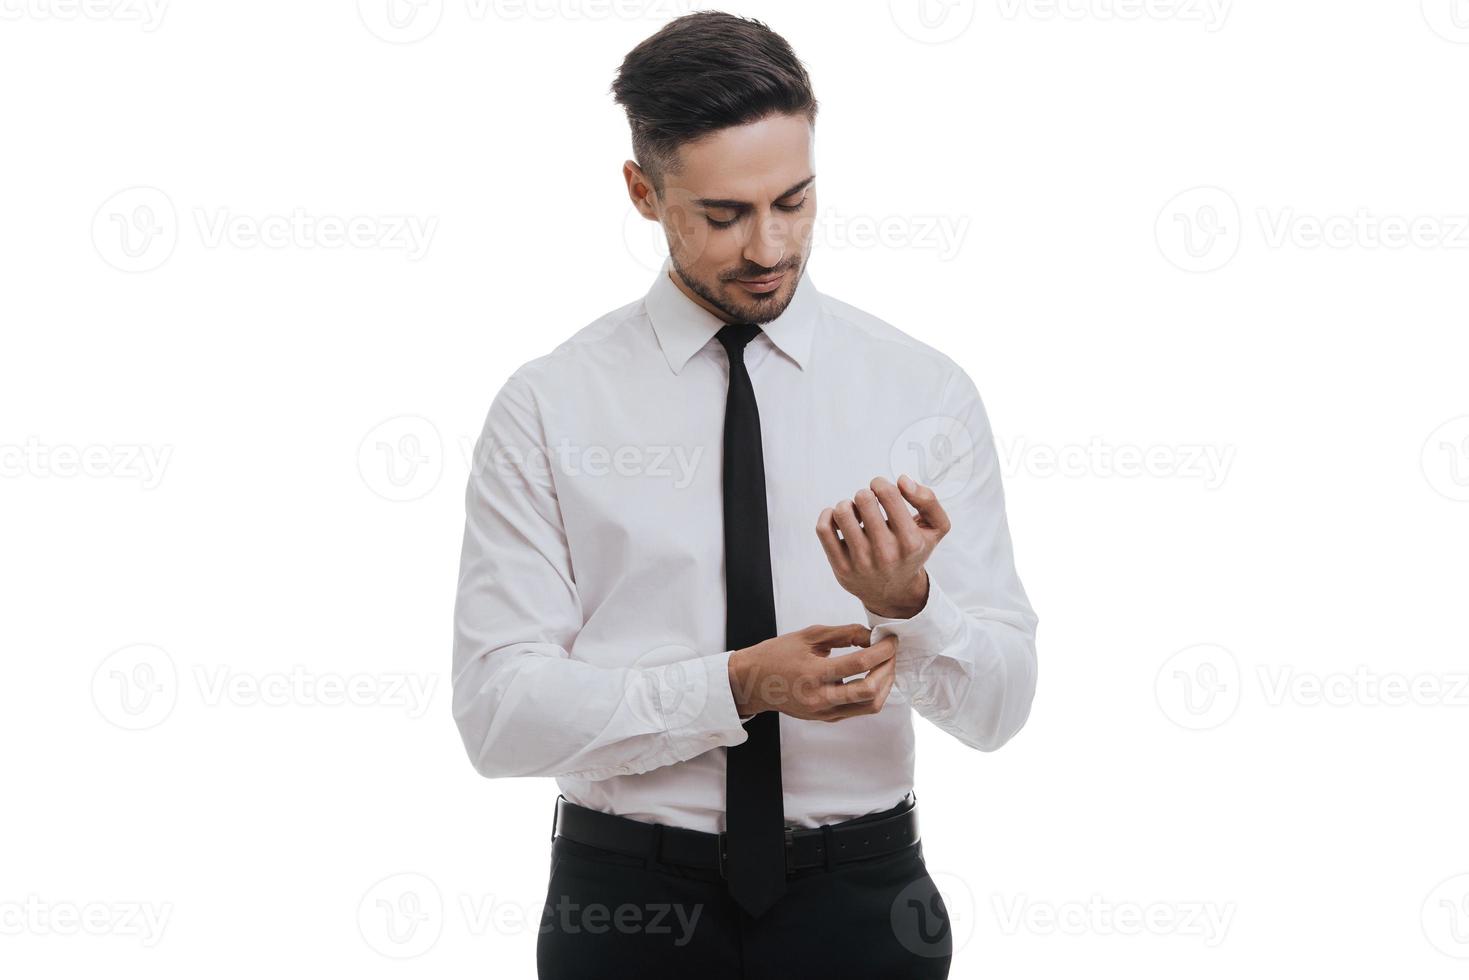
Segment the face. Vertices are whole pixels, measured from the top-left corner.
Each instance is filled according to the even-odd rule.
[[[804,116],[777,115],[747,125],[726,128],[680,148],[681,172],[666,175],[663,194],[657,195],[636,162],[628,161],[623,169],[634,204],[645,217],[661,222],[669,245],[675,282],[688,296],[728,322],[765,323],[777,317],[789,305],[810,254],[816,207],[813,132]]]

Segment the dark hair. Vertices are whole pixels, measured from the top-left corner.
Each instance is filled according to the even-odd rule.
[[[616,103],[624,107],[631,128],[634,159],[650,178],[656,191],[662,193],[664,173],[678,173],[678,147],[717,130],[754,122],[773,114],[803,114],[814,125],[818,106],[806,71],[788,43],[761,21],[707,9],[678,17],[638,44],[625,57],[610,88]]]

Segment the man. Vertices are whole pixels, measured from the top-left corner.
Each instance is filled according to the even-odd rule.
[[[537,949],[541,977],[918,978],[948,975],[948,920],[923,862],[913,787],[914,711],[974,749],[998,749],[1026,722],[1035,687],[1035,616],[1015,572],[992,434],[972,380],[949,358],[862,311],[819,293],[807,271],[816,205],[813,95],[807,74],[785,41],[758,22],[708,10],[676,19],[628,53],[612,89],[631,124],[635,159],[622,167],[633,206],[664,229],[670,254],[645,296],[604,316],[512,374],[490,407],[470,480],[455,625],[453,713],[473,763],[484,776],[555,776],[558,782],[551,875]]]

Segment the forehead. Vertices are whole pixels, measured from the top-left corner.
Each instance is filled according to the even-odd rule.
[[[812,127],[804,116],[776,114],[755,122],[716,131],[698,141],[680,146],[681,174],[668,176],[670,188],[688,197],[739,200],[756,204],[767,201],[809,176],[814,170]]]

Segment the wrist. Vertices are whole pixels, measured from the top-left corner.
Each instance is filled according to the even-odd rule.
[[[731,691],[737,713],[743,718],[754,714],[755,710],[745,697],[748,687],[745,678],[748,667],[749,649],[732,650],[727,662],[727,672]]]
[[[923,571],[916,577],[910,588],[895,598],[876,605],[863,605],[874,615],[889,619],[911,619],[926,607],[929,590],[929,581],[927,572]]]

